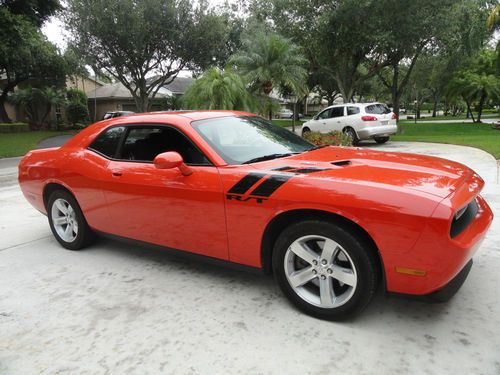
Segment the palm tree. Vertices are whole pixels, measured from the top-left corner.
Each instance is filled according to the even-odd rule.
[[[243,39],[241,50],[230,58],[229,64],[234,65],[238,71],[250,85],[251,90],[268,98],[274,88],[287,88],[297,95],[305,94],[306,88],[307,71],[305,68],[307,61],[301,53],[298,47],[289,40],[277,34],[259,31]],[[272,110],[269,110],[269,117],[272,118]]]
[[[255,103],[247,89],[242,77],[237,74],[230,69],[222,70],[215,67],[204,72],[202,76],[194,81],[187,90],[182,99],[183,106],[190,109],[214,109],[245,110],[250,111],[255,107]]]
[[[65,97],[64,92],[53,87],[36,88],[26,87],[26,88],[18,90],[11,95],[9,99],[12,103],[23,107],[30,124],[33,129],[42,129],[49,114],[53,106],[65,103]]]
[[[500,29],[500,4],[497,4],[492,10],[487,20],[487,25],[490,31],[494,31]]]

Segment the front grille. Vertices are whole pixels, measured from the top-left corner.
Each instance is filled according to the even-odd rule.
[[[463,209],[459,210],[454,216],[451,224],[450,233],[450,237],[453,238],[457,236],[467,228],[472,222],[476,216],[478,209],[478,205],[475,198]]]

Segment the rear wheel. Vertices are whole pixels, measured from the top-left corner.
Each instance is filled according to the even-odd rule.
[[[290,226],[282,232],[275,244],[273,255],[273,267],[276,278],[280,287],[289,300],[300,309],[308,314],[322,319],[333,320],[340,320],[348,318],[361,311],[368,303],[374,294],[378,278],[378,270],[375,257],[362,241],[341,227],[331,223],[319,221],[304,221]]]
[[[390,138],[389,136],[384,136],[386,137],[375,137],[374,139],[378,144],[382,144],[387,142]]]
[[[348,127],[343,130],[345,134],[346,134],[351,138],[352,142],[353,145],[357,145],[359,143],[359,139],[356,132],[353,128],[349,127]]]
[[[62,190],[56,190],[49,197],[47,213],[51,230],[58,242],[64,247],[70,250],[79,250],[87,246],[94,240],[95,235],[88,225],[76,200],[69,192]]]

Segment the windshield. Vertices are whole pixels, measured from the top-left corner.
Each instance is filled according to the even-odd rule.
[[[281,157],[310,150],[315,148],[315,146],[289,131],[273,124],[259,117],[253,116],[246,117],[225,117],[195,121],[192,124],[193,127],[228,164],[240,164]]]

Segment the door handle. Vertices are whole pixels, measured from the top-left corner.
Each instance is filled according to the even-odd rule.
[[[112,175],[118,177],[122,176],[123,173],[122,170],[113,170],[112,173]]]

